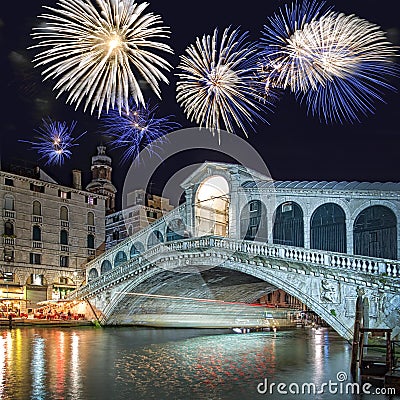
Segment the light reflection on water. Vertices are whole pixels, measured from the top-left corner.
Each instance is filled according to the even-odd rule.
[[[269,382],[311,382],[319,384],[335,378],[339,371],[348,372],[350,356],[350,345],[330,330],[300,330],[274,333],[224,334],[210,330],[109,328],[105,329],[85,328],[24,328],[0,331],[0,399],[68,399],[72,400],[111,399],[263,399],[309,399],[311,395],[301,396],[260,395],[256,392],[257,384],[267,378]],[[351,396],[327,395],[311,396],[315,399],[351,399]],[[373,400],[385,397],[372,396]]]

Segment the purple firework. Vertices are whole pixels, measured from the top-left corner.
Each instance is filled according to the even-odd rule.
[[[144,106],[136,104],[135,100],[132,97],[129,102],[129,112],[122,111],[120,115],[119,109],[112,109],[106,114],[102,115],[101,120],[105,135],[111,136],[111,147],[115,149],[120,148],[125,148],[120,162],[126,162],[134,160],[138,157],[141,149],[145,149],[151,153],[154,153],[154,148],[164,140],[166,134],[176,129],[180,128],[180,124],[170,120],[171,116],[158,118],[154,115],[159,106],[151,106],[149,102]]]
[[[43,118],[42,121],[42,125],[34,131],[39,135],[35,136],[36,141],[18,140],[21,142],[32,144],[31,149],[37,151],[40,156],[40,159],[45,159],[45,165],[57,165],[61,166],[64,162],[66,158],[70,158],[72,153],[70,149],[73,147],[78,146],[77,140],[83,136],[86,132],[84,132],[75,138],[72,135],[76,125],[77,121],[72,121],[71,125],[68,125],[67,122],[53,121],[49,116],[47,119]]]

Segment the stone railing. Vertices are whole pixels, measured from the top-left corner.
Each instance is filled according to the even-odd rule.
[[[137,275],[153,267],[157,261],[165,260],[169,257],[180,259],[193,257],[195,252],[200,253],[206,251],[213,250],[215,254],[225,253],[225,259],[238,255],[244,262],[258,257],[260,262],[273,258],[290,262],[292,261],[318,266],[350,271],[361,274],[365,274],[387,278],[400,278],[400,263],[392,260],[378,259],[361,256],[356,256],[317,250],[311,250],[300,248],[256,242],[238,240],[212,236],[184,239],[165,243],[161,243],[138,255],[108,272],[93,280],[73,294],[74,297],[81,297],[126,278],[130,276]]]
[[[392,260],[379,259],[363,256],[348,255],[343,253],[335,253],[319,250],[306,249],[295,247],[289,247],[281,245],[239,240],[217,237],[202,237],[202,238],[182,240],[164,244],[167,247],[174,250],[181,251],[199,248],[218,248],[235,252],[245,253],[252,256],[274,257],[290,261],[297,261],[320,266],[334,267],[351,270],[356,272],[376,275],[381,274],[396,278],[400,278],[400,262],[396,262]]]

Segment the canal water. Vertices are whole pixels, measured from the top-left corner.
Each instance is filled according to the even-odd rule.
[[[357,396],[344,386],[348,372],[351,352],[351,346],[330,329],[301,329],[286,331],[237,334],[226,331],[181,329],[110,328],[20,328],[0,330],[0,399],[68,399],[72,400],[155,399],[332,399],[390,399],[386,396],[369,394]],[[310,394],[305,384],[313,384],[322,393]],[[279,393],[277,387],[281,383]]]

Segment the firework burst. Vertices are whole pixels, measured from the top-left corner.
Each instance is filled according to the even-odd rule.
[[[255,118],[265,122],[259,112],[264,109],[266,104],[259,95],[259,83],[256,78],[258,66],[256,60],[257,47],[247,41],[247,33],[241,35],[237,29],[229,32],[229,28],[224,30],[220,41],[218,37],[218,30],[215,28],[213,35],[205,35],[201,38],[197,38],[196,43],[189,46],[186,50],[186,54],[181,56],[181,61],[178,67],[182,72],[177,74],[180,79],[177,84],[177,101],[183,108],[187,118],[209,129],[213,132],[223,129],[233,133],[235,124],[246,134],[246,125],[252,126]]]
[[[307,91],[310,87],[315,87],[319,79],[321,79],[319,69],[315,70],[314,65],[315,56],[313,47],[305,39],[304,28],[317,19],[323,12],[324,3],[302,1],[304,2],[296,2],[291,5],[287,5],[277,13],[270,17],[262,32],[262,35],[259,46],[260,50],[261,76],[266,83],[265,90],[277,88],[287,89],[288,88],[294,92],[300,91]]]
[[[39,16],[46,21],[44,25],[34,29],[33,39],[41,41],[30,48],[45,48],[45,50],[34,57],[33,62],[39,67],[46,67],[42,73],[46,79],[53,79],[57,81],[54,89],[58,91],[57,98],[64,92],[68,92],[67,103],[76,103],[76,109],[85,97],[84,111],[91,103],[91,114],[96,107],[100,116],[102,109],[116,108],[120,111],[129,109],[129,97],[133,97],[136,103],[145,103],[139,81],[143,78],[160,98],[159,80],[169,83],[162,71],[171,69],[170,64],[151,50],[172,53],[172,49],[166,44],[156,41],[160,38],[168,38],[169,30],[161,25],[161,17],[151,13],[143,14],[148,3],[137,4],[132,0],[96,0],[97,7],[89,0],[61,0],[57,3],[60,8],[44,7],[54,13]]]
[[[322,122],[360,122],[360,116],[366,116],[375,112],[377,102],[384,102],[384,92],[396,90],[391,83],[392,78],[399,75],[399,67],[394,61],[396,54],[396,49],[386,38],[386,34],[376,25],[353,15],[347,16],[343,14],[329,13],[317,21],[304,28],[304,33],[309,39],[309,43],[317,49],[314,63],[315,69],[319,69],[325,78],[318,81],[313,89],[303,93],[297,93],[298,97],[307,104],[308,111],[313,115],[317,115]]]
[[[138,159],[139,154],[142,148],[144,148],[151,153],[155,153],[155,149],[157,145],[162,143],[166,134],[176,129],[180,128],[180,124],[170,120],[171,116],[156,118],[155,114],[158,106],[150,106],[149,102],[144,106],[136,105],[134,99],[130,99],[130,103],[129,112],[122,112],[121,115],[117,109],[110,110],[107,114],[102,115],[101,120],[102,126],[105,134],[111,136],[111,145],[113,149],[123,148],[124,150],[121,162],[126,162]]]
[[[46,160],[44,165],[57,165],[61,166],[65,160],[70,158],[72,153],[70,149],[78,145],[76,141],[83,136],[86,132],[81,134],[75,138],[71,137],[76,125],[76,121],[73,121],[70,126],[65,122],[54,121],[50,118],[47,119],[42,119],[42,126],[35,130],[38,135],[35,137],[36,141],[30,141],[20,140],[18,141],[32,144],[31,149],[37,151],[40,156],[40,159]]]
[[[264,74],[262,78],[272,87],[287,88],[294,92],[299,99],[307,104],[308,110],[312,115],[318,115],[322,122],[351,122],[360,121],[359,117],[375,112],[375,103],[383,101],[383,91],[395,89],[390,83],[391,77],[398,75],[398,67],[393,61],[396,51],[393,45],[387,40],[384,32],[376,25],[353,15],[348,16],[328,10],[322,13],[322,6],[314,2],[309,3],[296,3],[270,18],[269,25],[264,27],[263,35],[260,46]]]

